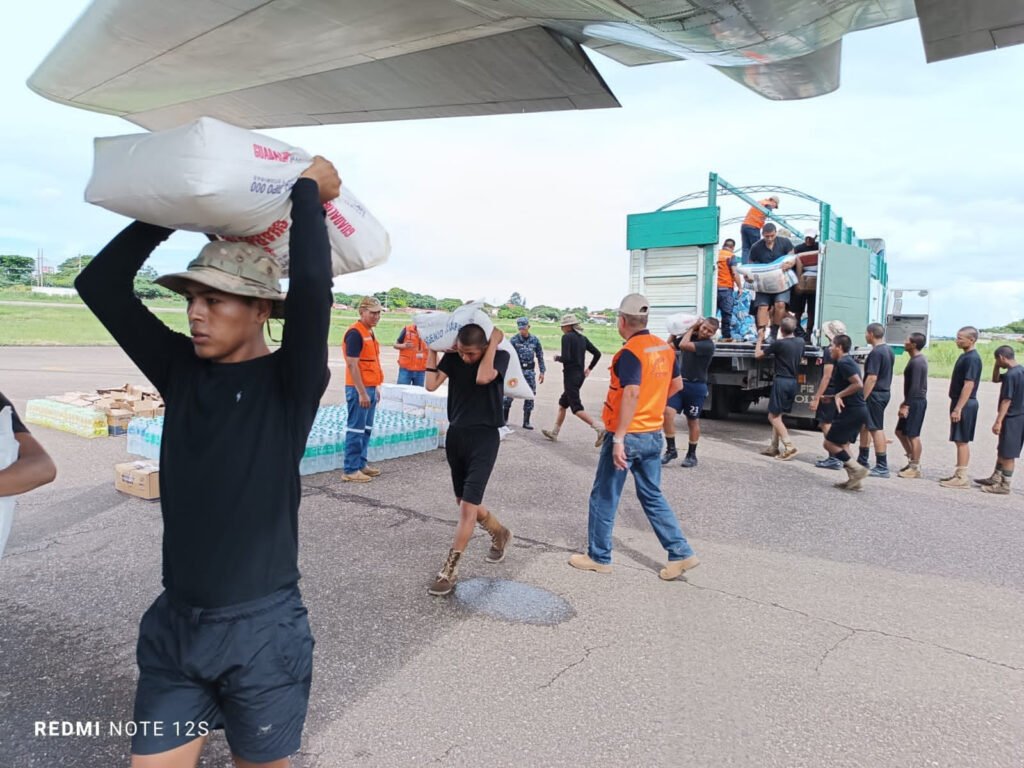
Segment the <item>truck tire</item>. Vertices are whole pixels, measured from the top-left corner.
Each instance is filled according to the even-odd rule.
[[[708,412],[711,419],[727,419],[733,410],[733,404],[735,397],[734,387],[722,385],[713,385],[712,392],[711,407]]]

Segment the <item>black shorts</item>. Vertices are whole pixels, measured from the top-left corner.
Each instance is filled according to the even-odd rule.
[[[446,436],[445,448],[447,460],[450,467],[454,493],[457,498],[474,505],[482,504],[487,484],[496,461],[500,444],[498,428],[481,426],[479,427],[450,427]]]
[[[960,421],[955,423],[951,421],[950,426],[950,442],[967,443],[974,441],[979,405],[977,399],[972,398],[967,401],[961,413]],[[956,403],[950,403],[950,411],[951,413]]]
[[[890,401],[891,393],[887,391],[883,392],[877,392],[873,391],[866,400],[867,414],[866,426],[869,431],[879,431],[884,429],[884,417],[886,408]]]
[[[196,609],[175,601],[165,591],[142,616],[136,653],[139,672],[133,719],[154,724],[145,734],[141,728],[132,739],[132,754],[151,755],[174,749],[212,730],[223,728],[232,753],[250,762],[261,763],[283,759],[299,750],[311,685],[314,642],[298,588],[293,586],[244,604],[213,609]]]
[[[998,457],[1006,459],[1015,459],[1020,458],[1024,444],[1024,415],[1005,416],[998,440]]]
[[[921,398],[912,400],[908,402],[908,415],[905,417],[900,417],[895,428],[897,433],[909,438],[915,438],[920,436],[927,408],[927,400]]]
[[[558,403],[560,407],[570,409],[573,414],[580,412],[585,410],[581,400],[580,390],[585,380],[583,373],[563,374],[563,392],[560,397]]]
[[[797,395],[799,391],[799,385],[796,379],[785,377],[774,377],[769,400],[768,413],[774,415],[787,414],[791,412]]]
[[[846,405],[835,417],[825,438],[828,442],[842,446],[855,442],[867,420],[867,409],[864,405],[856,406]]]
[[[682,413],[689,420],[699,420],[708,394],[707,382],[684,381],[684,388],[667,400],[667,407],[673,408],[678,413]]]
[[[830,395],[828,400],[822,397],[819,401],[818,407],[815,413],[815,418],[819,425],[830,424],[834,422],[836,418],[836,408],[834,398]]]

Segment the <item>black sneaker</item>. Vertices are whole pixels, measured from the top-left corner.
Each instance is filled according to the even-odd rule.
[[[671,462],[678,458],[678,454],[676,450],[672,449],[666,451],[661,461],[661,465],[666,465]]]
[[[530,421],[524,421],[522,428],[526,430],[534,430],[534,427],[528,422]]]
[[[696,467],[698,464],[698,458],[694,455],[688,455],[680,462],[680,466],[688,468]]]

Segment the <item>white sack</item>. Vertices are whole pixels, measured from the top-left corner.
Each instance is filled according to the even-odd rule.
[[[170,228],[218,235],[228,240],[244,240],[262,248],[277,258],[286,274],[288,266],[288,233],[291,207],[290,190],[297,179],[312,162],[311,154],[265,135],[242,129],[205,116],[172,130],[99,138],[94,141],[94,169],[84,196],[87,201],[128,217]],[[389,234],[343,182],[341,196],[325,206],[334,276],[359,271],[384,263],[390,254]]]
[[[458,332],[464,325],[473,324],[481,325],[488,339],[493,329],[493,323],[484,311],[482,302],[472,302],[459,307],[451,313],[440,311],[430,311],[414,314],[413,321],[420,336],[430,349],[441,352],[454,348]]]
[[[701,318],[701,316],[689,313],[677,313],[666,318],[666,329],[669,334],[675,336],[682,336],[696,324]]]
[[[0,412],[0,469],[6,469],[18,459],[19,445],[14,435],[13,428],[13,409],[9,406],[5,406]],[[15,506],[15,497],[0,497],[0,556],[1,558],[12,526]]]
[[[535,396],[529,384],[525,379],[517,353],[507,337],[498,344],[498,349],[506,351],[509,355],[509,361],[504,381],[504,395],[509,397],[532,400]]]
[[[791,255],[785,255],[767,264],[747,264],[738,266],[737,271],[742,275],[750,279],[754,287],[754,291],[773,294],[784,292],[793,287],[798,281],[796,274],[791,268],[795,263],[795,257]]]

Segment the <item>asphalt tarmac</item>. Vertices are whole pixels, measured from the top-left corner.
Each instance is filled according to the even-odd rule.
[[[799,455],[786,464],[758,455],[770,435],[762,414],[705,423],[697,469],[666,467],[662,487],[703,563],[683,582],[662,583],[656,575],[665,558],[627,482],[617,522],[613,574],[601,575],[571,570],[566,558],[585,547],[588,496],[596,460],[592,431],[570,419],[556,444],[518,428],[522,407],[517,402],[485,501],[517,536],[505,563],[486,565],[486,535],[475,536],[460,567],[461,584],[452,598],[430,598],[425,591],[450,545],[457,514],[442,450],[383,463],[383,476],[368,485],[343,484],[339,472],[306,477],[300,517],[301,584],[316,639],[314,682],[303,746],[293,765],[323,768],[342,766],[1021,766],[1024,759],[1024,478],[1010,497],[941,488],[935,481],[953,467],[954,449],[947,441],[946,381],[932,379],[925,433],[924,480],[868,480],[859,494],[835,490],[841,473],[813,468],[822,451],[819,433],[795,432]],[[124,437],[89,440],[35,426],[33,431],[59,465],[57,482],[21,498],[0,573],[0,767],[128,765],[129,739],[116,731],[129,726],[136,674],[134,655],[139,617],[160,591],[160,507],[114,491],[112,465],[127,458]],[[0,388],[22,412],[28,398],[144,380],[116,348],[4,348],[0,350]],[[989,475],[994,462],[996,386],[985,383],[972,476]],[[534,414],[538,428],[552,423],[561,367],[552,362]],[[608,381],[602,367],[584,386],[583,401],[597,417]],[[215,733],[200,765],[230,765],[225,739]],[[341,401],[343,377],[338,350],[332,350],[332,383],[325,401]],[[39,735],[37,723],[52,723],[71,723],[79,735]],[[393,381],[396,354],[388,348],[385,369]],[[902,451],[893,444],[891,464],[901,467]],[[896,404],[886,413],[891,431]]]

